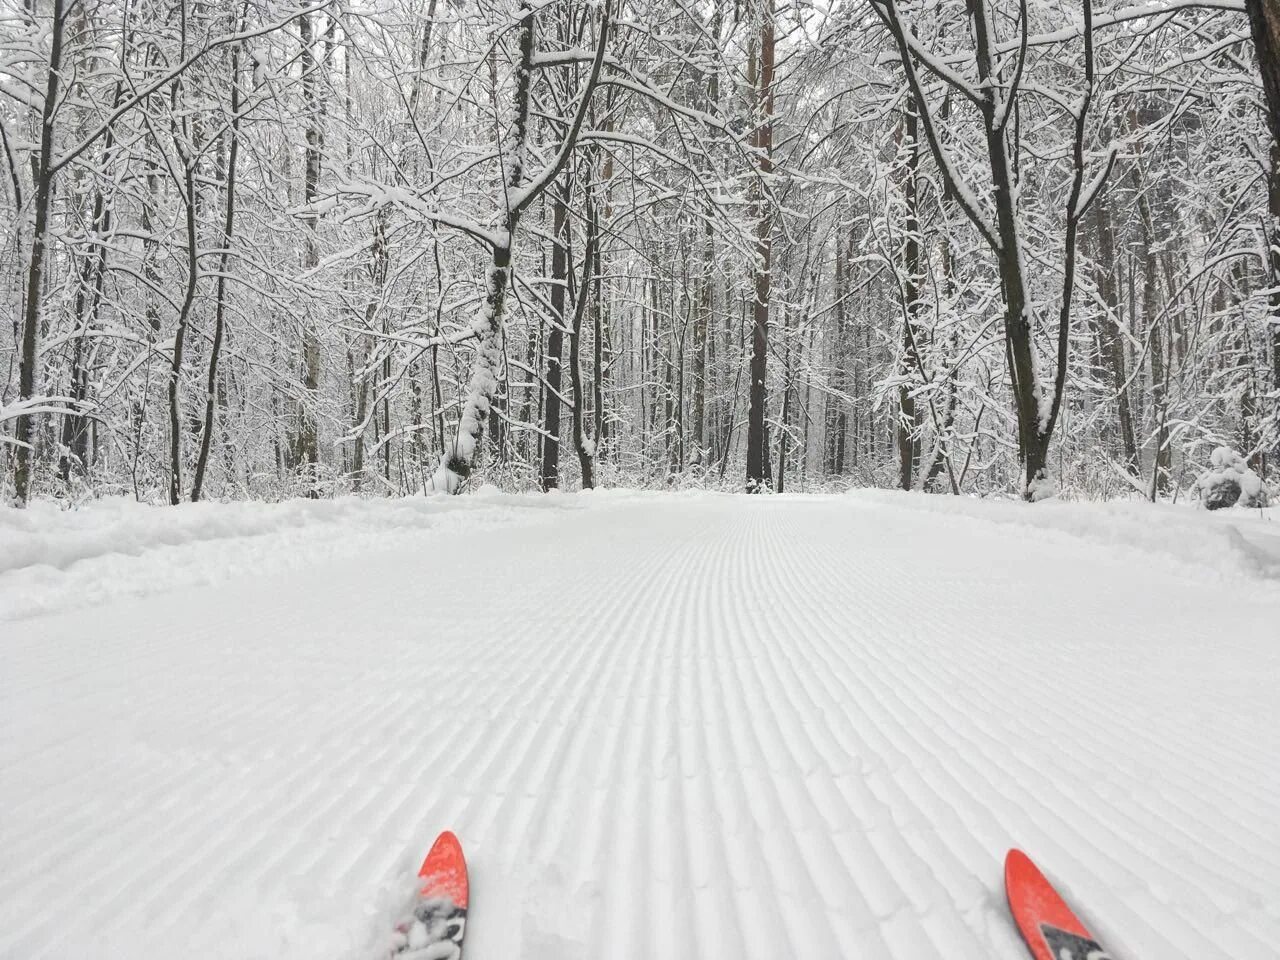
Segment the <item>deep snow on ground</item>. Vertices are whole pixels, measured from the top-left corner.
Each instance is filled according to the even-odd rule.
[[[995,504],[888,494],[775,498],[612,494],[154,509],[106,503],[75,512],[0,513],[0,957],[379,958],[417,863],[440,828],[454,828],[467,848],[473,881],[465,960],[739,960],[743,958],[1023,958],[1001,891],[1002,854],[1015,843],[1030,852],[1120,960],[1273,958],[1280,939],[1280,542],[1268,516],[1129,506]]]

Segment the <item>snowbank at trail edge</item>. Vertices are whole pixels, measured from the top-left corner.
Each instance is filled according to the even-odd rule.
[[[1153,504],[1145,501],[1087,502],[1048,501],[1031,504],[1016,500],[989,500],[966,497],[939,496],[878,489],[854,489],[847,496],[864,503],[893,506],[998,524],[1024,526],[1040,532],[1053,532],[1105,546],[1155,556],[1185,568],[1191,568],[1197,577],[1210,579],[1280,581],[1280,513],[1273,508],[1261,510],[1232,510],[1213,513],[1188,505]]]
[[[391,500],[348,497],[330,500],[182,504],[176,507],[140,504],[124,497],[94,501],[70,510],[42,501],[26,509],[0,508],[0,622],[96,604],[115,596],[142,596],[181,586],[205,584],[311,566],[327,559],[398,547],[432,532],[548,522],[567,511],[588,510],[631,500],[665,503],[734,496],[715,492],[650,493],[628,490],[594,491],[586,495],[504,494],[491,487],[460,497],[411,497]],[[1275,509],[1208,512],[1188,506],[1155,505],[1144,502],[1084,503],[986,500],[858,488],[847,495],[852,501],[999,524],[1033,527],[1039,536],[1060,534],[1119,549],[1129,549],[1193,570],[1197,578],[1256,581],[1280,580],[1280,513]],[[828,495],[787,494],[784,499],[827,501]]]
[[[305,567],[328,558],[353,555],[399,545],[429,530],[472,528],[537,521],[549,511],[578,509],[585,504],[575,499],[506,495],[487,487],[465,498],[413,497],[392,500],[345,497],[334,500],[297,499],[278,503],[249,502],[148,505],[124,498],[103,499],[68,510],[49,502],[36,502],[23,510],[0,506],[0,622],[94,604],[114,596],[137,596],[186,585],[209,584],[235,577]]]

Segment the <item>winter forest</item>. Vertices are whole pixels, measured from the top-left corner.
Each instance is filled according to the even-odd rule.
[[[1266,479],[1280,441],[1280,150],[1280,29],[1253,0],[1136,3],[1084,0],[691,0],[5,0],[0,8],[0,251],[0,471],[7,500],[123,495],[153,502],[467,490],[486,483],[511,491],[620,485],[802,491],[871,486],[976,494],[1192,497],[1214,451]]]
[[[107,957],[120,960],[1029,960],[1277,960],[1280,866],[1280,0],[0,0],[0,960]]]

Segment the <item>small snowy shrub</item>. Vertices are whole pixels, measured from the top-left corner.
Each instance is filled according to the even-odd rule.
[[[1027,499],[1031,502],[1039,502],[1057,497],[1059,493],[1057,484],[1042,470],[1027,486]]]
[[[1207,509],[1214,510],[1236,505],[1249,508],[1259,508],[1267,505],[1267,494],[1262,481],[1240,456],[1229,448],[1221,446],[1214,450],[1211,456],[1211,469],[1198,479],[1197,484],[1203,502]]]

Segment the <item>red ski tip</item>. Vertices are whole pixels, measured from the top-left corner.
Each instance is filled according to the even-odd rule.
[[[1009,908],[1024,940],[1036,960],[1076,960],[1107,960],[1107,955],[1030,858],[1019,849],[1011,849],[1005,858],[1005,885]]]
[[[450,900],[456,906],[465,910],[468,905],[468,879],[466,862],[460,843],[452,831],[444,831],[439,835],[427,855],[419,872],[419,876],[424,881],[419,894],[424,898],[442,898]]]

